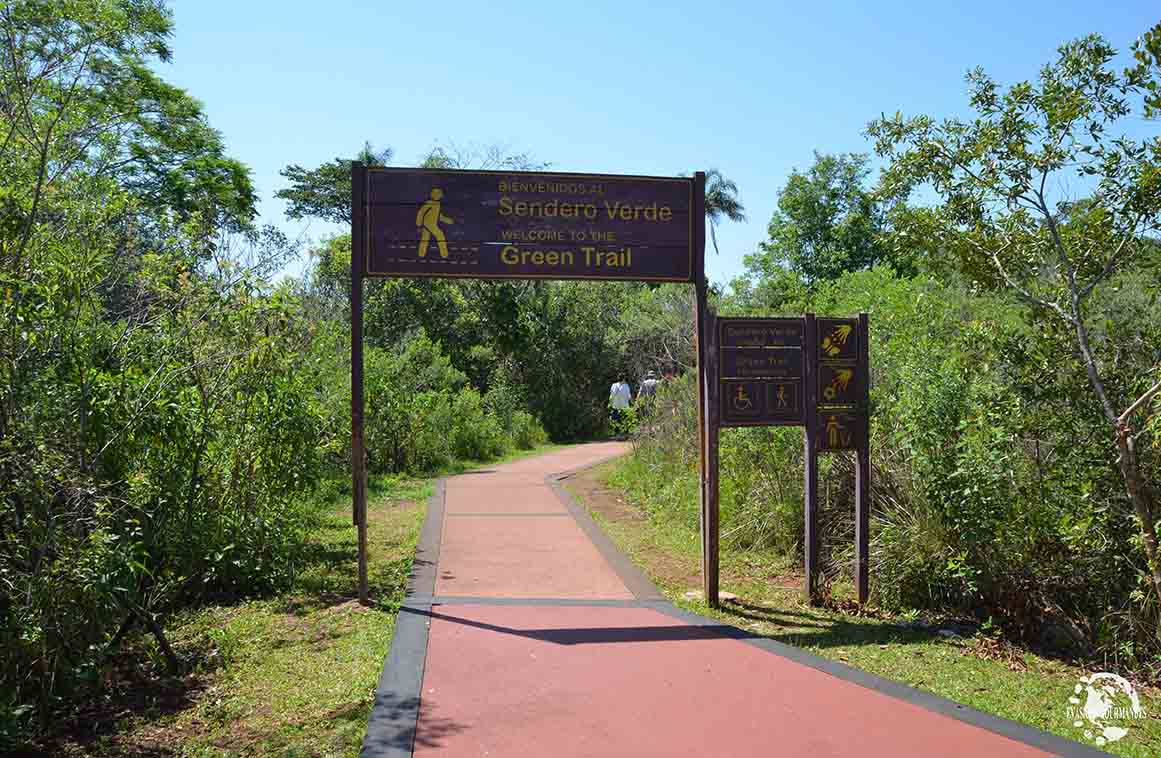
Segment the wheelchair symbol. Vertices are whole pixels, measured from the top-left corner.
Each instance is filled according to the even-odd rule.
[[[736,394],[732,397],[732,402],[734,409],[743,412],[753,410],[753,402],[745,391],[745,386],[740,384],[736,386]]]

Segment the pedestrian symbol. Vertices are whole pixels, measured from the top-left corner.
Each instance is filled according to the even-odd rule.
[[[822,416],[823,440],[820,447],[825,450],[832,450],[851,449],[855,447],[855,435],[856,427],[859,423],[857,417],[846,413],[830,413]]]
[[[418,248],[418,258],[425,258],[432,236],[436,239],[441,258],[447,258],[449,253],[445,235],[439,224],[454,224],[453,219],[441,213],[441,201],[443,197],[443,191],[439,188],[433,188],[430,193],[430,199],[421,206],[416,217],[416,226],[422,230]]]

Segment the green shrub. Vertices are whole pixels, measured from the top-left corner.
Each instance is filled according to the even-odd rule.
[[[526,450],[535,448],[546,443],[548,439],[547,433],[534,416],[524,411],[517,411],[512,415],[509,433],[513,445],[518,449]]]
[[[456,457],[465,460],[488,460],[503,455],[506,451],[509,441],[496,417],[485,411],[480,393],[473,389],[465,389],[452,399],[452,424],[450,430],[452,449]]]
[[[1142,553],[1134,535],[1132,515],[1116,479],[1113,452],[1079,366],[1060,336],[1029,328],[1021,306],[924,278],[900,279],[883,269],[849,274],[831,285],[819,285],[802,307],[823,314],[870,313],[872,480],[872,602],[891,609],[952,609],[994,618],[1012,635],[1038,642],[1049,627],[1081,628],[1093,646],[1117,655],[1158,649]],[[802,433],[800,429],[722,430],[720,503],[723,546],[770,550],[802,560]],[[656,518],[678,522],[695,534],[698,528],[696,408],[693,377],[688,375],[659,393],[657,422],[639,430],[633,457],[620,466],[614,478]],[[848,453],[820,457],[821,562],[828,581],[849,582],[853,556],[853,464]],[[1144,331],[1159,316],[1142,311],[1139,320]]]

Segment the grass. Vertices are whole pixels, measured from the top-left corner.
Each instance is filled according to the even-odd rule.
[[[1093,672],[1069,662],[1048,658],[982,634],[950,637],[940,634],[941,623],[918,624],[876,613],[864,615],[810,607],[802,601],[802,571],[783,557],[752,551],[737,551],[722,547],[720,588],[738,596],[717,610],[686,594],[700,589],[700,536],[687,527],[646,517],[645,510],[608,482],[615,472],[624,475],[623,462],[610,462],[572,479],[568,486],[612,540],[635,561],[676,605],[759,635],[804,648],[816,654],[933,693],[987,712],[1074,740],[1086,739],[1065,710],[1079,677]],[[1128,723],[1129,734],[1103,748],[1119,756],[1161,756],[1161,692],[1137,687],[1148,717]]]

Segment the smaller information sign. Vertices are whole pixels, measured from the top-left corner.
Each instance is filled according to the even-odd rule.
[[[710,407],[721,427],[796,425],[805,426],[804,510],[805,593],[813,605],[819,598],[819,518],[818,455],[853,450],[855,473],[855,584],[858,603],[866,603],[869,596],[870,430],[869,326],[865,313],[856,318],[820,318],[808,313],[801,318],[717,318],[717,397],[710,396]],[[717,465],[716,453],[706,455]],[[716,435],[709,444],[717,446]],[[716,481],[708,489],[716,491]]]
[[[805,425],[803,352],[804,323],[801,318],[719,318],[718,323],[719,371],[722,426]]]

